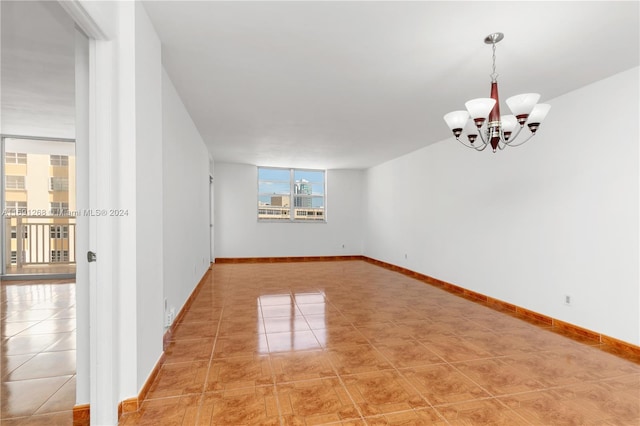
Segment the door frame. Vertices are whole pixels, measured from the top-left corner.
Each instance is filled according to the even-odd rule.
[[[215,259],[214,250],[214,178],[210,173],[209,178],[209,237],[210,259],[210,263],[214,263]]]
[[[90,250],[97,253],[98,261],[86,264],[87,289],[82,300],[78,300],[79,307],[77,321],[87,324],[86,330],[79,338],[77,355],[83,366],[85,373],[77,376],[76,405],[89,403],[91,424],[118,424],[117,406],[119,402],[118,369],[117,315],[116,296],[117,289],[114,284],[114,236],[112,220],[100,220],[90,215],[87,219],[88,239],[84,240]],[[112,159],[113,139],[117,132],[114,90],[117,86],[116,53],[116,42],[110,33],[107,21],[99,22],[95,19],[109,18],[100,15],[102,4],[79,0],[59,0],[59,4],[71,17],[77,27],[88,39],[88,54],[87,96],[88,104],[87,149],[78,160],[87,165],[88,205],[89,209],[106,208],[113,205],[112,172]],[[78,261],[84,261],[84,254],[79,254]]]

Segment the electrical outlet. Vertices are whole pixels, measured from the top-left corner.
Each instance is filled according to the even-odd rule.
[[[165,317],[165,327],[171,327],[175,319],[176,314],[175,311],[175,307],[172,307],[166,312]]]
[[[406,259],[408,259],[408,256],[405,252],[404,257]]]
[[[567,306],[571,306],[572,302],[572,298],[571,295],[564,294],[564,304]]]

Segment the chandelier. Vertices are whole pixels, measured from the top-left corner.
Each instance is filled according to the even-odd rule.
[[[494,152],[507,146],[517,146],[521,145],[533,137],[550,109],[550,104],[537,104],[541,94],[533,93],[525,93],[508,98],[506,102],[513,115],[500,115],[500,109],[496,68],[496,44],[504,38],[504,34],[498,32],[488,35],[484,40],[485,44],[492,44],[493,56],[493,65],[491,77],[491,91],[490,98],[481,98],[473,99],[465,103],[467,110],[451,112],[445,115],[444,119],[457,140],[465,146],[481,152],[490,144]],[[526,124],[531,133],[524,140],[515,141]],[[463,134],[466,135],[468,141],[464,140]],[[481,143],[476,143],[479,137]]]

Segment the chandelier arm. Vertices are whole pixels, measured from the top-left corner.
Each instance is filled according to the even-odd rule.
[[[464,141],[459,138],[456,138],[456,140],[462,144],[464,146],[471,149],[475,149],[477,151],[481,151],[485,149],[486,148],[486,144],[484,142],[483,145],[481,147],[477,147],[477,146],[465,143]]]
[[[513,144],[509,144],[510,147],[516,147],[521,145],[528,141],[534,136],[535,136],[535,133],[531,133],[528,137],[523,140],[518,142],[518,143]]]
[[[504,140],[504,134],[502,134],[502,138],[504,141],[505,145],[510,146],[518,146],[519,144],[512,144],[517,138],[524,127],[524,125],[521,125],[515,133],[516,134],[512,134],[509,141]]]
[[[480,147],[475,147],[476,151],[483,151],[487,148],[488,144],[484,144]]]
[[[478,134],[484,146],[485,144],[485,146],[490,143],[489,142],[483,135],[483,133],[487,131],[486,126],[482,126],[481,128],[478,128]]]

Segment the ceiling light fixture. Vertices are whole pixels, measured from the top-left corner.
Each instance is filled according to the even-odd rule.
[[[466,111],[454,111],[445,115],[444,119],[458,141],[467,147],[482,151],[490,144],[494,153],[498,149],[502,150],[506,146],[517,146],[521,145],[533,137],[550,109],[550,104],[537,104],[541,94],[533,93],[521,94],[508,98],[506,102],[513,115],[500,116],[500,109],[495,59],[496,44],[504,38],[504,34],[499,32],[488,35],[484,40],[485,44],[492,44],[493,56],[493,65],[491,77],[491,97],[473,99],[465,103]],[[530,135],[522,141],[515,141],[526,123],[530,131]],[[463,132],[467,137],[468,143],[461,139]],[[480,136],[481,144],[475,143]]]

